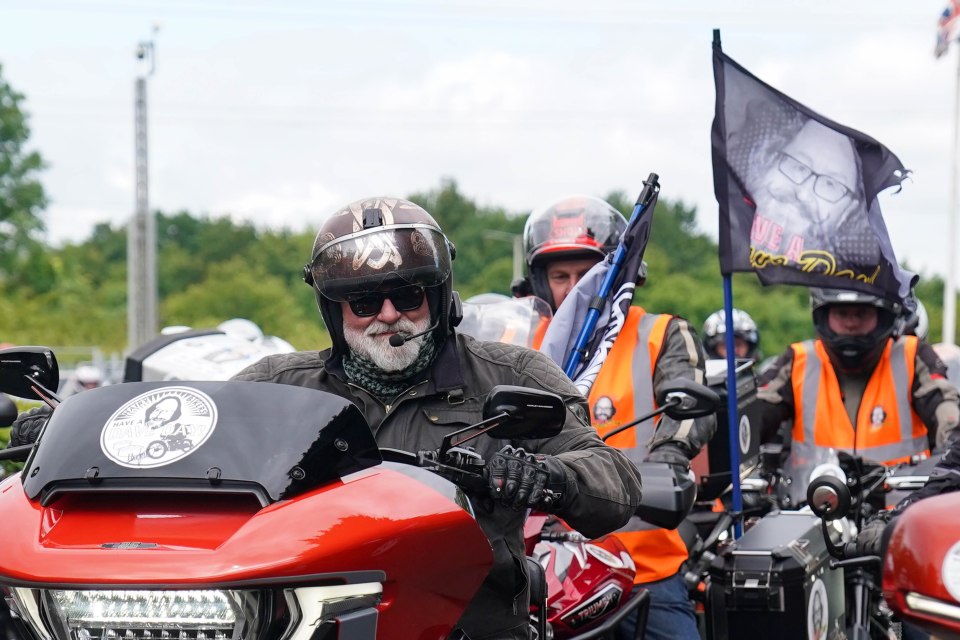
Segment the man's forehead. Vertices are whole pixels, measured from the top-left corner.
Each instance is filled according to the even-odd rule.
[[[597,263],[602,259],[598,256],[596,257],[588,257],[569,259],[560,259],[550,261],[546,266],[548,272],[575,272],[587,270]]]

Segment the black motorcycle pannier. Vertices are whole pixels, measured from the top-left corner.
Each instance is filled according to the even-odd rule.
[[[716,414],[717,429],[706,450],[692,463],[700,481],[698,500],[712,500],[720,496],[730,484],[730,431],[728,427],[726,360],[710,360],[707,364],[707,385],[719,394],[723,402]],[[761,417],[761,410],[757,394],[757,385],[752,360],[737,360],[736,373],[738,416],[738,429],[736,435],[739,445],[741,469],[745,469],[755,464],[759,456]]]
[[[818,518],[808,513],[780,512],[767,515],[714,559],[710,567],[706,609],[707,636],[709,640],[723,640],[729,638],[776,638],[781,639],[834,638],[843,627],[845,609],[843,569],[829,569],[829,556]]]

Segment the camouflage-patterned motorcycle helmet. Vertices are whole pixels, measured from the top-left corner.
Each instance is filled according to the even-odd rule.
[[[742,339],[748,346],[746,357],[758,362],[762,357],[759,348],[760,337],[758,328],[755,322],[749,314],[743,310],[734,308],[732,314],[734,336]],[[705,321],[702,329],[704,350],[707,356],[714,359],[723,357],[719,355],[719,345],[725,341],[726,333],[726,314],[723,308],[711,314]]]
[[[455,254],[455,248],[429,213],[415,203],[395,198],[368,198],[351,203],[334,213],[321,227],[314,241],[310,262],[304,268],[304,281],[313,287],[321,314],[332,337],[335,350],[343,355],[347,347],[343,337],[341,302],[372,291],[411,285],[425,288],[433,322],[439,322],[434,334],[441,342],[460,318],[455,309],[451,313],[451,305],[458,307],[452,287],[452,264]]]

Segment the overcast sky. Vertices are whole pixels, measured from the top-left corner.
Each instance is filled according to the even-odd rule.
[[[721,28],[724,51],[763,80],[833,120],[865,132],[889,147],[915,173],[899,195],[882,194],[881,204],[898,258],[927,273],[945,274],[957,50],[937,61],[933,55],[936,20],[946,0],[666,1],[470,0],[268,1],[0,0],[0,60],[5,78],[24,95],[32,129],[31,144],[51,165],[41,176],[52,202],[45,214],[50,240],[84,239],[96,222],[125,223],[134,208],[133,91],[139,69],[133,50],[158,22],[156,73],[149,79],[150,207],[231,216],[261,225],[315,228],[332,209],[362,196],[407,194],[437,187],[444,176],[455,178],[467,197],[522,213],[556,197],[577,192],[598,195],[620,188],[635,196],[650,171],[661,175],[662,195],[696,206],[700,228],[716,237],[717,223],[709,142],[715,97],[711,61],[712,28]]]

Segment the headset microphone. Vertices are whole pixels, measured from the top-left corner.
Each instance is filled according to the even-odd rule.
[[[439,319],[435,323],[423,331],[412,335],[406,336],[399,333],[396,333],[390,336],[389,343],[392,347],[400,347],[408,341],[427,334],[435,330],[439,325]]]

